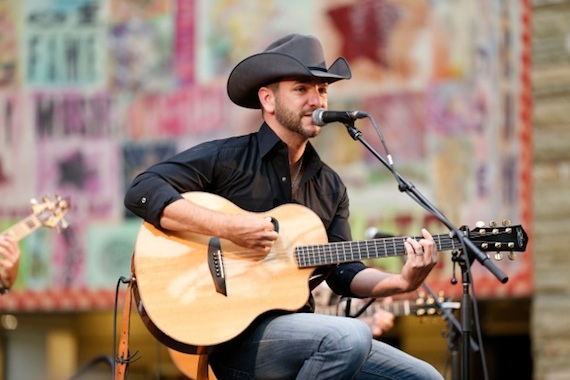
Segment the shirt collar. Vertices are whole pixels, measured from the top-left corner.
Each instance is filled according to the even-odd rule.
[[[259,145],[258,147],[261,157],[265,157],[278,143],[284,144],[271,128],[265,123],[263,123],[258,133],[258,137]],[[304,159],[305,167],[307,167],[315,165],[315,169],[322,167],[322,163],[318,154],[312,145],[309,140],[307,144],[304,154]]]
[[[265,157],[275,146],[277,144],[281,141],[272,129],[264,122],[261,127],[258,133],[258,139],[259,143],[258,147],[261,157]]]

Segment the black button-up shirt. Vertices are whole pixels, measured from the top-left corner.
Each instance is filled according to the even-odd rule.
[[[292,199],[290,171],[288,159],[288,148],[267,125],[263,124],[258,132],[230,138],[205,142],[180,153],[170,159],[152,166],[135,178],[125,196],[125,206],[135,214],[159,228],[163,209],[172,202],[182,198],[182,193],[193,191],[204,191],[220,195],[245,210],[253,212],[264,212],[283,204],[294,202],[307,206],[319,216],[326,230],[329,242],[352,240],[348,221],[349,213],[349,202],[346,188],[338,174],[322,161],[309,142],[303,156],[303,173],[298,190]],[[328,283],[335,292],[344,295],[351,295],[349,286],[355,274],[365,267],[362,263],[341,264],[329,275]]]

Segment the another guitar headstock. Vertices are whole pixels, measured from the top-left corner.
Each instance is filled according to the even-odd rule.
[[[510,226],[510,221],[504,220],[501,227],[496,222],[492,221],[488,227],[485,227],[483,222],[478,222],[473,230],[469,231],[468,236],[473,243],[480,249],[485,252],[494,251],[494,256],[495,260],[499,261],[503,259],[503,252],[508,251],[508,255],[509,259],[513,260],[517,257],[513,252],[525,252],[528,241],[528,236],[521,225]]]
[[[446,299],[443,292],[439,292],[437,299],[437,302],[431,295],[427,295],[421,292],[416,299],[412,308],[415,315],[419,316],[434,315],[438,315],[442,314],[443,310],[441,309],[460,309],[460,303],[451,301]]]
[[[64,218],[65,215],[69,209],[70,205],[70,200],[57,195],[53,201],[48,197],[46,196],[42,198],[42,202],[40,203],[35,199],[31,200],[33,214],[42,225],[46,227],[58,229],[63,229],[67,228],[69,224]]]

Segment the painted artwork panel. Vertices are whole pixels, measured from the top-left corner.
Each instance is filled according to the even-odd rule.
[[[367,238],[372,230],[399,236],[417,235],[423,226],[435,233],[446,233],[448,228],[399,187],[394,172],[406,179],[457,226],[508,220],[531,231],[532,135],[528,24],[520,1],[439,0],[269,0],[150,0],[3,0],[0,9],[0,223],[11,224],[30,213],[30,199],[59,195],[70,197],[69,228],[59,232],[43,228],[22,241],[23,256],[21,272],[13,294],[5,299],[11,311],[41,300],[41,308],[85,309],[85,298],[97,303],[102,291],[113,292],[119,271],[106,277],[106,262],[124,267],[137,218],[123,208],[124,190],[136,175],[150,165],[203,141],[257,131],[262,122],[261,111],[237,107],[227,98],[226,77],[239,61],[266,48],[268,44],[286,33],[314,34],[322,41],[327,66],[343,55],[351,64],[352,80],[337,82],[328,89],[329,110],[364,110],[371,118],[357,120],[354,125],[385,162],[353,138],[343,123],[330,123],[313,142],[323,160],[340,174],[351,196],[351,227],[355,241]],[[533,290],[531,246],[514,260],[490,258],[511,278],[502,285],[477,262],[471,267],[479,298],[528,296]],[[450,252],[443,252],[427,284],[454,297],[462,290],[449,284],[454,270]],[[401,260],[380,260],[373,264],[396,272],[402,265]],[[113,230],[124,231],[124,237],[115,239]],[[56,294],[66,297],[63,306]]]

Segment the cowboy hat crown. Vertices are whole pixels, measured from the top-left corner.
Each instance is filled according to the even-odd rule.
[[[318,39],[310,35],[290,34],[279,39],[271,44],[262,52],[246,58],[237,64],[229,75],[227,86],[227,91],[230,98],[235,104],[248,108],[259,109],[260,105],[257,93],[260,87],[264,86],[286,77],[309,77],[320,78],[325,82],[332,83],[342,79],[351,79],[351,73],[350,68],[346,60],[342,57],[337,58],[333,64],[327,69],[321,44]]]

